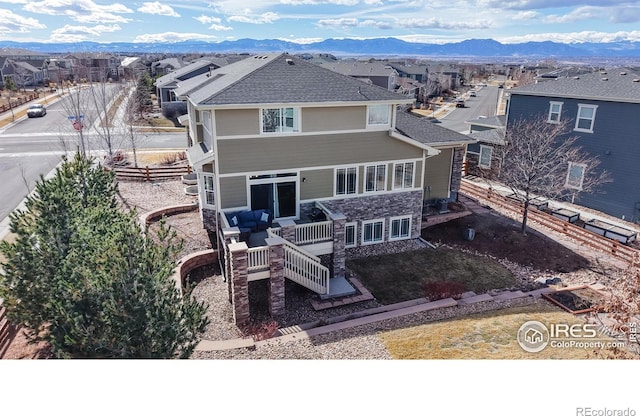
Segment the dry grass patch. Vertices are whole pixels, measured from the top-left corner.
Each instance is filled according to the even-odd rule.
[[[510,271],[494,260],[483,257],[441,247],[437,249],[426,249],[383,255],[373,256],[347,261],[347,267],[356,273],[364,284],[381,303],[388,304],[425,297],[424,285],[429,282],[454,282],[461,283],[466,291],[473,291],[477,293],[483,293],[489,290],[513,287],[517,282]]]
[[[532,305],[489,312],[387,332],[379,336],[394,359],[582,359],[595,358],[592,350],[576,348],[553,348],[549,346],[537,353],[526,352],[517,344],[516,335],[521,325],[533,319],[547,325],[562,323],[569,324],[584,323],[584,319],[570,314],[544,301]],[[611,341],[608,337],[602,336],[594,340]]]

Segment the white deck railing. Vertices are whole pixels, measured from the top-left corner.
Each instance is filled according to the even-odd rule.
[[[288,241],[284,240],[284,246],[285,262],[284,266],[285,276],[291,280],[320,294],[329,294],[329,269],[321,264],[320,259]],[[271,238],[276,235],[270,228],[267,232]]]
[[[333,238],[333,221],[321,221],[323,222],[318,222],[303,224],[297,224],[295,227],[295,244],[312,244],[320,242],[331,241]]]
[[[249,273],[262,270],[269,269],[270,265],[269,260],[269,249],[268,245],[263,247],[257,247],[249,248],[247,251],[248,271]]]

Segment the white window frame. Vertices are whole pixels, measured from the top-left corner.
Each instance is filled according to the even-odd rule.
[[[266,107],[260,109],[260,130],[261,134],[271,135],[271,134],[294,133],[300,132],[301,118],[301,112],[299,107]],[[264,112],[270,110],[278,110],[280,114],[280,124],[276,130],[272,132],[266,132],[264,122]],[[293,125],[291,129],[285,129],[282,123],[286,118],[281,115],[286,111],[290,109],[293,111]]]
[[[356,247],[357,245],[357,222],[350,222],[344,224],[345,230],[344,234],[345,236],[345,248],[349,248]],[[354,242],[350,243],[347,241],[347,229],[349,228],[353,228],[353,241]]]
[[[547,122],[554,124],[559,124],[561,119],[561,114],[562,110],[563,102],[555,101],[550,101],[549,111],[548,118]],[[554,106],[558,106],[558,107],[557,111],[554,111]]]
[[[565,187],[571,189],[582,190],[584,179],[585,174],[587,169],[587,165],[582,163],[569,162],[566,179],[565,180]],[[577,167],[582,169],[581,175],[580,177],[579,184],[572,183],[570,182],[571,172],[573,167]]]
[[[389,241],[395,241],[408,239],[411,237],[411,233],[412,219],[411,215],[401,216],[391,217],[389,223],[390,223],[389,228]],[[402,223],[407,220],[408,220],[407,235],[402,234]],[[399,221],[398,229],[400,233],[396,236],[393,235],[394,223]]]
[[[390,126],[391,122],[391,105],[387,104],[373,104],[367,106],[367,127],[383,127]],[[384,106],[386,109],[386,120],[372,120],[372,116],[378,115],[375,112],[376,109],[381,110]],[[382,111],[379,112],[382,113]]]
[[[358,181],[359,177],[358,173],[359,170],[357,166],[347,166],[334,169],[334,196],[354,195],[358,193]],[[351,193],[348,187],[348,171],[352,169],[355,170],[355,190],[354,188]],[[344,171],[345,177],[345,188],[344,192],[339,192],[338,185],[338,175],[339,171]]]
[[[595,122],[597,107],[597,105],[585,104],[579,104],[577,113],[576,117],[576,121],[574,131],[584,132],[589,133],[593,133],[593,127]],[[586,108],[593,109],[593,116],[590,118],[585,117],[581,117],[581,113],[582,109],[588,109]],[[579,127],[579,125],[581,120],[590,120],[589,128],[583,128]]]
[[[491,167],[492,152],[493,148],[491,146],[481,145],[480,146],[480,150],[478,154],[478,167],[482,169],[490,169]],[[489,155],[489,163],[487,164],[483,163],[483,151],[487,151],[488,149]]]
[[[394,163],[393,168],[393,189],[409,189],[414,188],[415,180],[415,162],[403,162],[399,163]],[[410,164],[411,168],[411,174],[410,183],[407,179],[407,168]],[[398,168],[402,168],[399,176],[398,174]]]
[[[208,209],[215,209],[215,175],[212,173],[200,172],[199,175],[200,191],[201,207]],[[210,205],[208,196],[212,197],[213,204]],[[208,185],[210,185],[210,190]]]
[[[365,165],[364,170],[364,193],[371,193],[382,192],[386,191],[387,187],[387,163],[379,163],[377,164],[373,164]],[[373,185],[373,189],[369,189],[367,181],[368,177],[368,170],[373,167],[374,178]],[[380,189],[378,182],[378,178],[380,175],[379,171],[381,168],[384,172],[383,173],[384,181]]]
[[[385,222],[383,218],[378,219],[368,220],[362,221],[362,232],[361,241],[362,245],[367,245],[376,244],[384,242],[384,234]],[[367,241],[365,238],[367,231],[366,231],[368,227],[372,227],[371,231],[372,233],[372,239]],[[375,238],[375,228],[376,224],[381,224],[379,238]]]

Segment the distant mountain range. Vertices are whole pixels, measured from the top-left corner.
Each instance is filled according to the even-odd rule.
[[[503,44],[491,39],[474,39],[445,44],[434,44],[406,42],[396,38],[377,38],[364,40],[348,39],[329,39],[314,43],[302,44],[273,39],[269,40],[242,39],[222,42],[188,41],[172,43],[124,43],[120,42],[106,43],[85,42],[71,43],[24,43],[8,41],[0,41],[0,48],[20,48],[49,53],[88,52],[107,52],[123,54],[166,53],[252,53],[270,52],[309,53],[328,53],[340,56],[366,55],[371,56],[419,56],[442,57],[541,57],[549,58],[558,57],[615,57],[640,58],[640,42],[582,43],[530,42],[514,44]]]

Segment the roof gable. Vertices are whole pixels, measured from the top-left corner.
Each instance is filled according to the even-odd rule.
[[[189,97],[196,105],[232,105],[290,103],[388,101],[399,103],[410,103],[410,100],[384,88],[363,83],[356,79],[310,63],[300,58],[284,54],[267,54],[254,56],[180,83],[176,92],[177,96]]]

